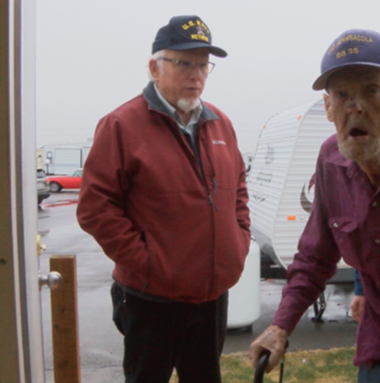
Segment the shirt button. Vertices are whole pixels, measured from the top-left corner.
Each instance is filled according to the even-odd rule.
[[[333,226],[334,228],[338,228],[339,227],[338,223],[334,222],[336,223],[333,223]]]
[[[375,207],[377,207],[378,203],[376,202],[377,201],[373,202],[372,206]]]
[[[375,239],[375,243],[377,244],[380,244],[380,239]]]

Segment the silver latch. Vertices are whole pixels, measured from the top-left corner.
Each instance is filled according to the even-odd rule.
[[[53,290],[57,289],[62,282],[62,277],[60,273],[52,271],[45,275],[40,273],[39,274],[38,279],[39,277],[39,282],[40,290],[43,286],[47,286],[52,290]]]

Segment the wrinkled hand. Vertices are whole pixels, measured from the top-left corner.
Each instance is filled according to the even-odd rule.
[[[287,341],[288,335],[286,331],[275,325],[271,325],[257,338],[252,343],[250,347],[250,355],[252,360],[252,364],[255,369],[260,357],[261,352],[265,349],[269,350],[271,353],[266,370],[268,374],[279,362],[283,358]]]
[[[364,296],[354,295],[354,296],[351,302],[350,306],[353,319],[358,322],[360,321],[364,308],[365,298]]]

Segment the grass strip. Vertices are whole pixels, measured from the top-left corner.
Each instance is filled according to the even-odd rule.
[[[357,380],[357,368],[352,363],[355,351],[354,347],[351,348],[336,348],[328,350],[317,350],[290,352],[286,353],[283,383],[355,383]],[[225,354],[221,356],[221,367],[223,379],[223,383],[242,383],[253,382],[254,371],[251,364],[248,352],[239,352],[241,353]],[[265,374],[264,379],[264,383],[277,383],[279,380],[279,368],[277,367],[269,374]],[[179,381],[174,373],[170,383],[176,383]]]

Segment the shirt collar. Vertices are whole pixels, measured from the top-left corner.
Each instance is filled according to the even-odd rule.
[[[355,176],[358,173],[362,172],[361,168],[360,167],[356,161],[350,160],[344,157],[340,152],[338,148],[327,158],[327,161],[336,165],[346,168],[347,175],[351,178]]]

